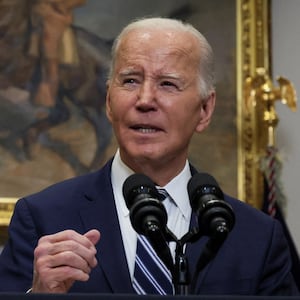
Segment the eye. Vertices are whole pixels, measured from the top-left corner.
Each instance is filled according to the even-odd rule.
[[[133,78],[126,78],[123,80],[123,84],[130,84],[128,85],[133,84],[137,83],[137,80]]]
[[[173,82],[168,80],[164,80],[166,81],[162,81],[160,84],[161,87],[164,87],[170,89],[174,89],[178,90],[179,89],[176,83]]]

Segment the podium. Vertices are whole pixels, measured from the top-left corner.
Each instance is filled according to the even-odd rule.
[[[65,294],[35,294],[13,293],[0,293],[0,299],[3,300],[172,300],[211,300],[274,300],[274,296],[258,296],[220,295],[194,295],[188,296],[182,295],[169,296],[147,295],[118,294],[79,294],[75,293]],[[290,296],[292,297],[284,296],[276,296],[275,299],[278,300],[286,300],[291,299],[296,300],[300,300],[300,296]]]

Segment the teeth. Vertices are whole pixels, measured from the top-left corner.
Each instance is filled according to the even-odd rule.
[[[138,131],[144,133],[151,133],[156,132],[156,129],[150,128],[139,128]]]

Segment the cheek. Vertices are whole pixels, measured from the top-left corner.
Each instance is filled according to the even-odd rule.
[[[180,131],[187,131],[191,130],[191,128],[195,129],[200,119],[199,106],[189,104],[181,106],[181,107],[172,113],[173,117],[173,122],[178,126]]]
[[[176,124],[177,132],[177,138],[183,142],[185,139],[185,141],[189,141],[192,137],[193,135],[196,131],[198,123],[198,118],[195,113],[194,115],[189,114],[185,114],[184,118],[182,115],[178,117]],[[181,120],[181,121],[177,121],[179,120]]]
[[[110,96],[109,102],[107,104],[107,113],[109,118],[111,122],[115,122],[117,121],[124,116],[125,113],[127,109],[125,106],[126,106],[126,103],[120,99],[126,99],[119,95],[116,95],[116,93],[112,93]]]

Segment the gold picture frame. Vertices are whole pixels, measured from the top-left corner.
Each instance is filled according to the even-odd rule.
[[[237,80],[238,138],[238,196],[246,202],[255,207],[261,210],[264,193],[264,179],[260,167],[260,160],[265,155],[266,147],[268,144],[268,130],[263,118],[264,110],[263,103],[256,101],[255,105],[250,105],[247,101],[249,94],[246,84],[247,78],[254,78],[257,74],[257,70],[264,70],[266,74],[271,74],[270,65],[270,22],[271,18],[270,13],[270,0],[238,0],[237,11]]]
[[[269,34],[270,4],[270,0],[236,0],[236,96],[237,94],[236,107],[237,138],[237,164],[236,168],[237,178],[237,182],[233,184],[237,186],[237,193],[235,196],[259,209],[263,196],[263,179],[259,167],[259,158],[264,150],[266,137],[263,132],[259,130],[262,124],[261,114],[259,105],[249,111],[246,105],[246,100],[245,80],[250,76],[254,76],[257,68],[263,68],[269,71],[270,67]],[[0,197],[0,239],[5,238],[7,229],[17,198],[13,197]]]

